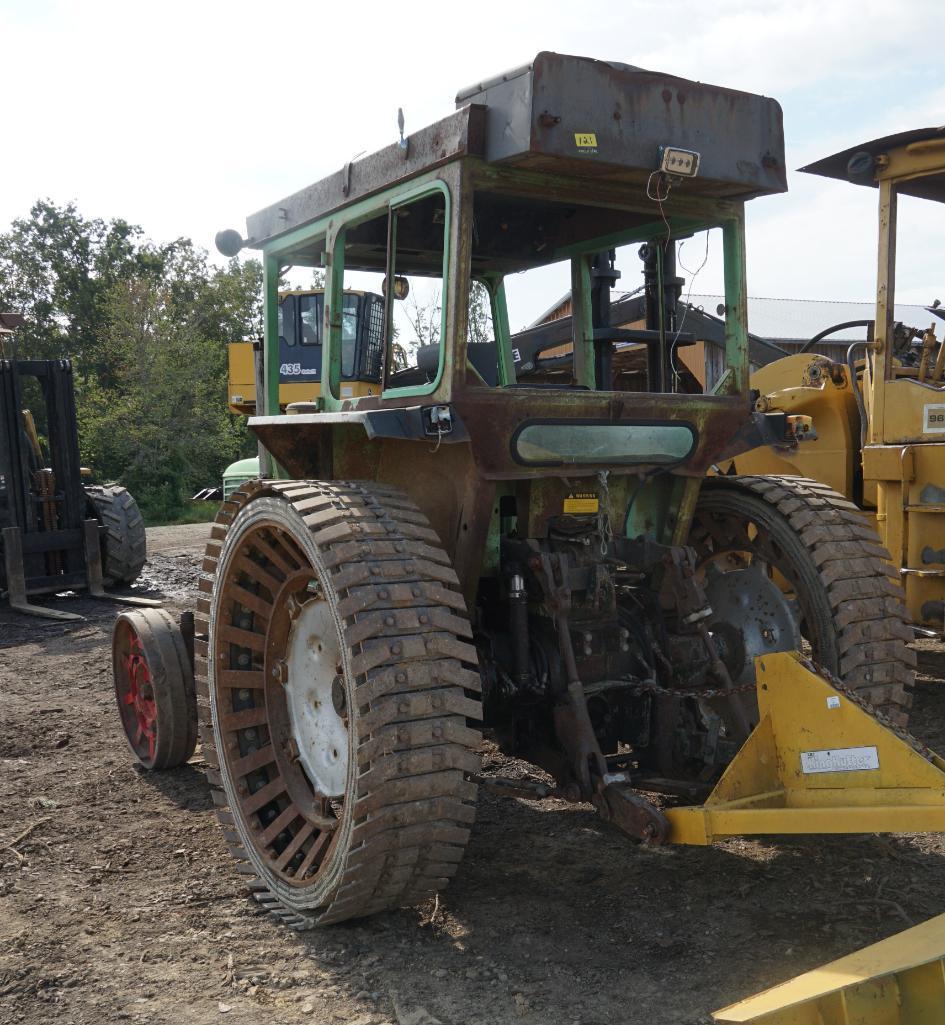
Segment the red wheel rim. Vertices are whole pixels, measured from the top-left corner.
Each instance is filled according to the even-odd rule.
[[[153,762],[156,750],[158,724],[157,711],[152,678],[140,639],[132,627],[126,624],[121,646],[116,655],[116,691],[124,730],[134,751],[143,762]]]

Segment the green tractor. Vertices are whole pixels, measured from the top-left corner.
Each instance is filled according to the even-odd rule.
[[[591,803],[611,823],[639,841],[702,843],[730,833],[861,831],[870,800],[870,829],[901,821],[881,800],[871,754],[833,758],[862,770],[832,777],[831,751],[878,750],[863,731],[906,722],[913,671],[900,589],[874,533],[839,495],[800,478],[705,478],[717,460],[762,442],[794,445],[788,416],[750,412],[743,207],[749,198],[786,191],[780,107],[769,99],[612,63],[542,52],[531,64],[459,93],[455,113],[249,217],[246,243],[232,230],[217,236],[221,250],[260,249],[265,267],[265,405],[249,423],[273,460],[276,476],[247,482],[224,501],[204,558],[193,656],[202,748],[226,841],[260,903],[299,929],[423,901],[457,871],[473,823],[478,788]],[[714,227],[724,242],[726,372],[706,394],[683,394],[673,369],[676,348],[694,341],[676,319],[676,244]],[[563,261],[570,267],[572,338],[544,380],[537,355],[526,382],[518,379],[505,295],[510,276]],[[286,265],[325,270],[321,394],[279,412],[278,280]],[[347,397],[342,388],[342,298],[350,272],[373,272],[384,278],[384,345],[378,394]],[[615,247],[641,245],[648,327],[624,330],[609,323]],[[442,297],[434,339],[412,347],[395,337],[394,303],[426,279]],[[541,767],[554,782],[481,777],[479,747],[484,728],[506,754]],[[772,693],[815,697],[806,730],[771,728]],[[495,339],[469,340],[470,291],[475,282],[488,291]],[[800,752],[802,771],[766,747],[816,737],[815,718],[837,709],[818,748]],[[169,687],[156,705],[158,740],[190,728]],[[675,808],[671,801],[729,787],[736,770],[741,781],[732,807]],[[613,373],[615,348],[633,346],[646,370],[630,390]],[[928,829],[945,823],[933,797],[915,813]],[[158,627],[137,648],[146,662],[160,641]],[[785,795],[828,779],[801,802]],[[849,801],[847,787],[863,784],[872,796]]]

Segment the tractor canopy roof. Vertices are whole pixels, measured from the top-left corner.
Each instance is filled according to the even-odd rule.
[[[373,154],[344,165],[333,174],[248,217],[248,244],[257,248],[373,194],[454,161],[472,157],[488,165],[583,183],[592,198],[595,186],[645,194],[652,174],[660,168],[665,148],[698,153],[697,174],[686,181],[686,192],[693,197],[740,200],[786,190],[781,106],[773,99],[620,64],[542,51],[531,63],[460,91],[455,113]]]
[[[873,187],[877,186],[880,177],[896,178],[898,192],[939,202],[945,202],[945,126],[915,129],[883,137],[851,147],[803,167],[799,171]]]

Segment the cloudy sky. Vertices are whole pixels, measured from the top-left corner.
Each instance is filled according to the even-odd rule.
[[[3,126],[0,231],[39,197],[76,202],[85,216],[121,217],[139,224],[158,242],[186,235],[209,250],[220,226],[243,227],[245,215],[335,170],[359,153],[376,149],[395,139],[397,106],[404,106],[408,132],[448,114],[460,86],[525,62],[542,48],[599,57],[774,96],[783,105],[788,165],[792,168],[859,142],[898,130],[945,124],[945,66],[934,45],[945,27],[945,6],[938,0],[792,0],[681,0],[658,3],[631,0],[603,7],[570,2],[387,3],[254,2],[203,0],[184,2],[0,0],[0,122]],[[749,203],[749,291],[751,295],[819,299],[869,300],[874,288],[875,191],[792,173],[789,195]],[[945,300],[945,209],[905,200],[900,211],[899,301]],[[518,289],[512,326],[528,321],[563,282],[551,276],[543,289]],[[719,260],[710,258],[694,289],[703,293],[720,289]],[[691,269],[701,264],[704,242],[693,240],[682,257]],[[634,288],[639,269],[627,260],[622,287]]]

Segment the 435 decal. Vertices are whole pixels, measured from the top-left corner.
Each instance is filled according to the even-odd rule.
[[[317,375],[318,371],[316,368],[305,368],[299,363],[281,363],[279,371],[280,377],[284,377],[306,375]]]

